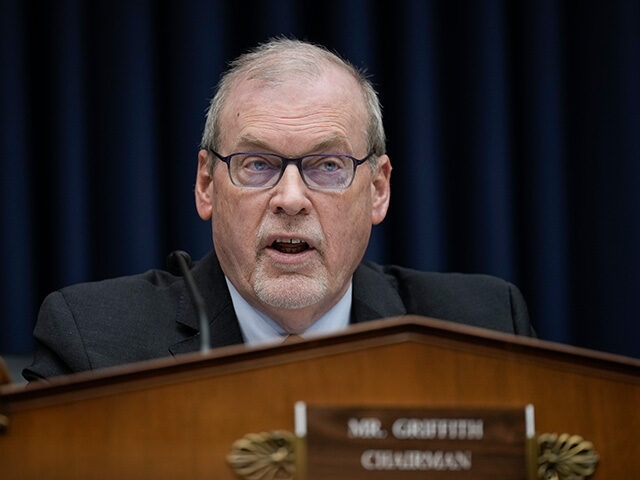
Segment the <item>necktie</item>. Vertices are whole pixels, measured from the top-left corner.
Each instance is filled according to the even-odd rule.
[[[299,335],[293,334],[289,334],[291,335],[286,336],[283,341],[282,343],[284,344],[289,343],[293,343],[293,341],[302,339],[304,338]]]

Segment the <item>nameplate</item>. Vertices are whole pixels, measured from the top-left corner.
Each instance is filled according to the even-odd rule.
[[[305,477],[309,480],[328,479],[336,480],[381,479],[424,479],[525,480],[527,476],[525,408],[480,409],[476,408],[358,408],[303,406],[298,405],[296,419],[297,434],[306,436],[306,468]]]

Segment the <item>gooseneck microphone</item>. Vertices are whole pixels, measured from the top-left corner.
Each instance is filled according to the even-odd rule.
[[[210,333],[209,320],[207,316],[203,299],[198,290],[190,270],[192,263],[191,256],[186,252],[181,250],[177,250],[170,253],[167,258],[167,266],[170,272],[174,274],[182,274],[193,305],[199,318],[200,330],[200,352],[204,354],[210,351]]]

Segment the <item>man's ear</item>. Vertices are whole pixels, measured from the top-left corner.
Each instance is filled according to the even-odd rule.
[[[390,198],[390,178],[392,167],[388,156],[384,155],[378,158],[377,165],[372,177],[372,184],[371,188],[372,200],[372,224],[376,225],[380,223],[384,220],[388,209]]]
[[[196,208],[200,217],[205,221],[210,219],[212,215],[212,195],[213,181],[208,152],[204,149],[199,151],[198,156],[198,166],[195,190],[195,198]]]

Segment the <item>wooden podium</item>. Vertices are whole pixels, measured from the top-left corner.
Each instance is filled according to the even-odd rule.
[[[537,432],[577,433],[593,443],[601,458],[595,479],[633,478],[640,470],[640,361],[425,318],[405,317],[356,325],[340,334],[257,348],[237,346],[218,349],[205,356],[194,354],[62,377],[27,387],[11,385],[0,386],[0,411],[7,425],[0,434],[0,479],[237,479],[225,459],[234,441],[248,433],[280,429],[294,431],[293,405],[299,400],[311,405],[336,406],[516,407],[535,405]]]

